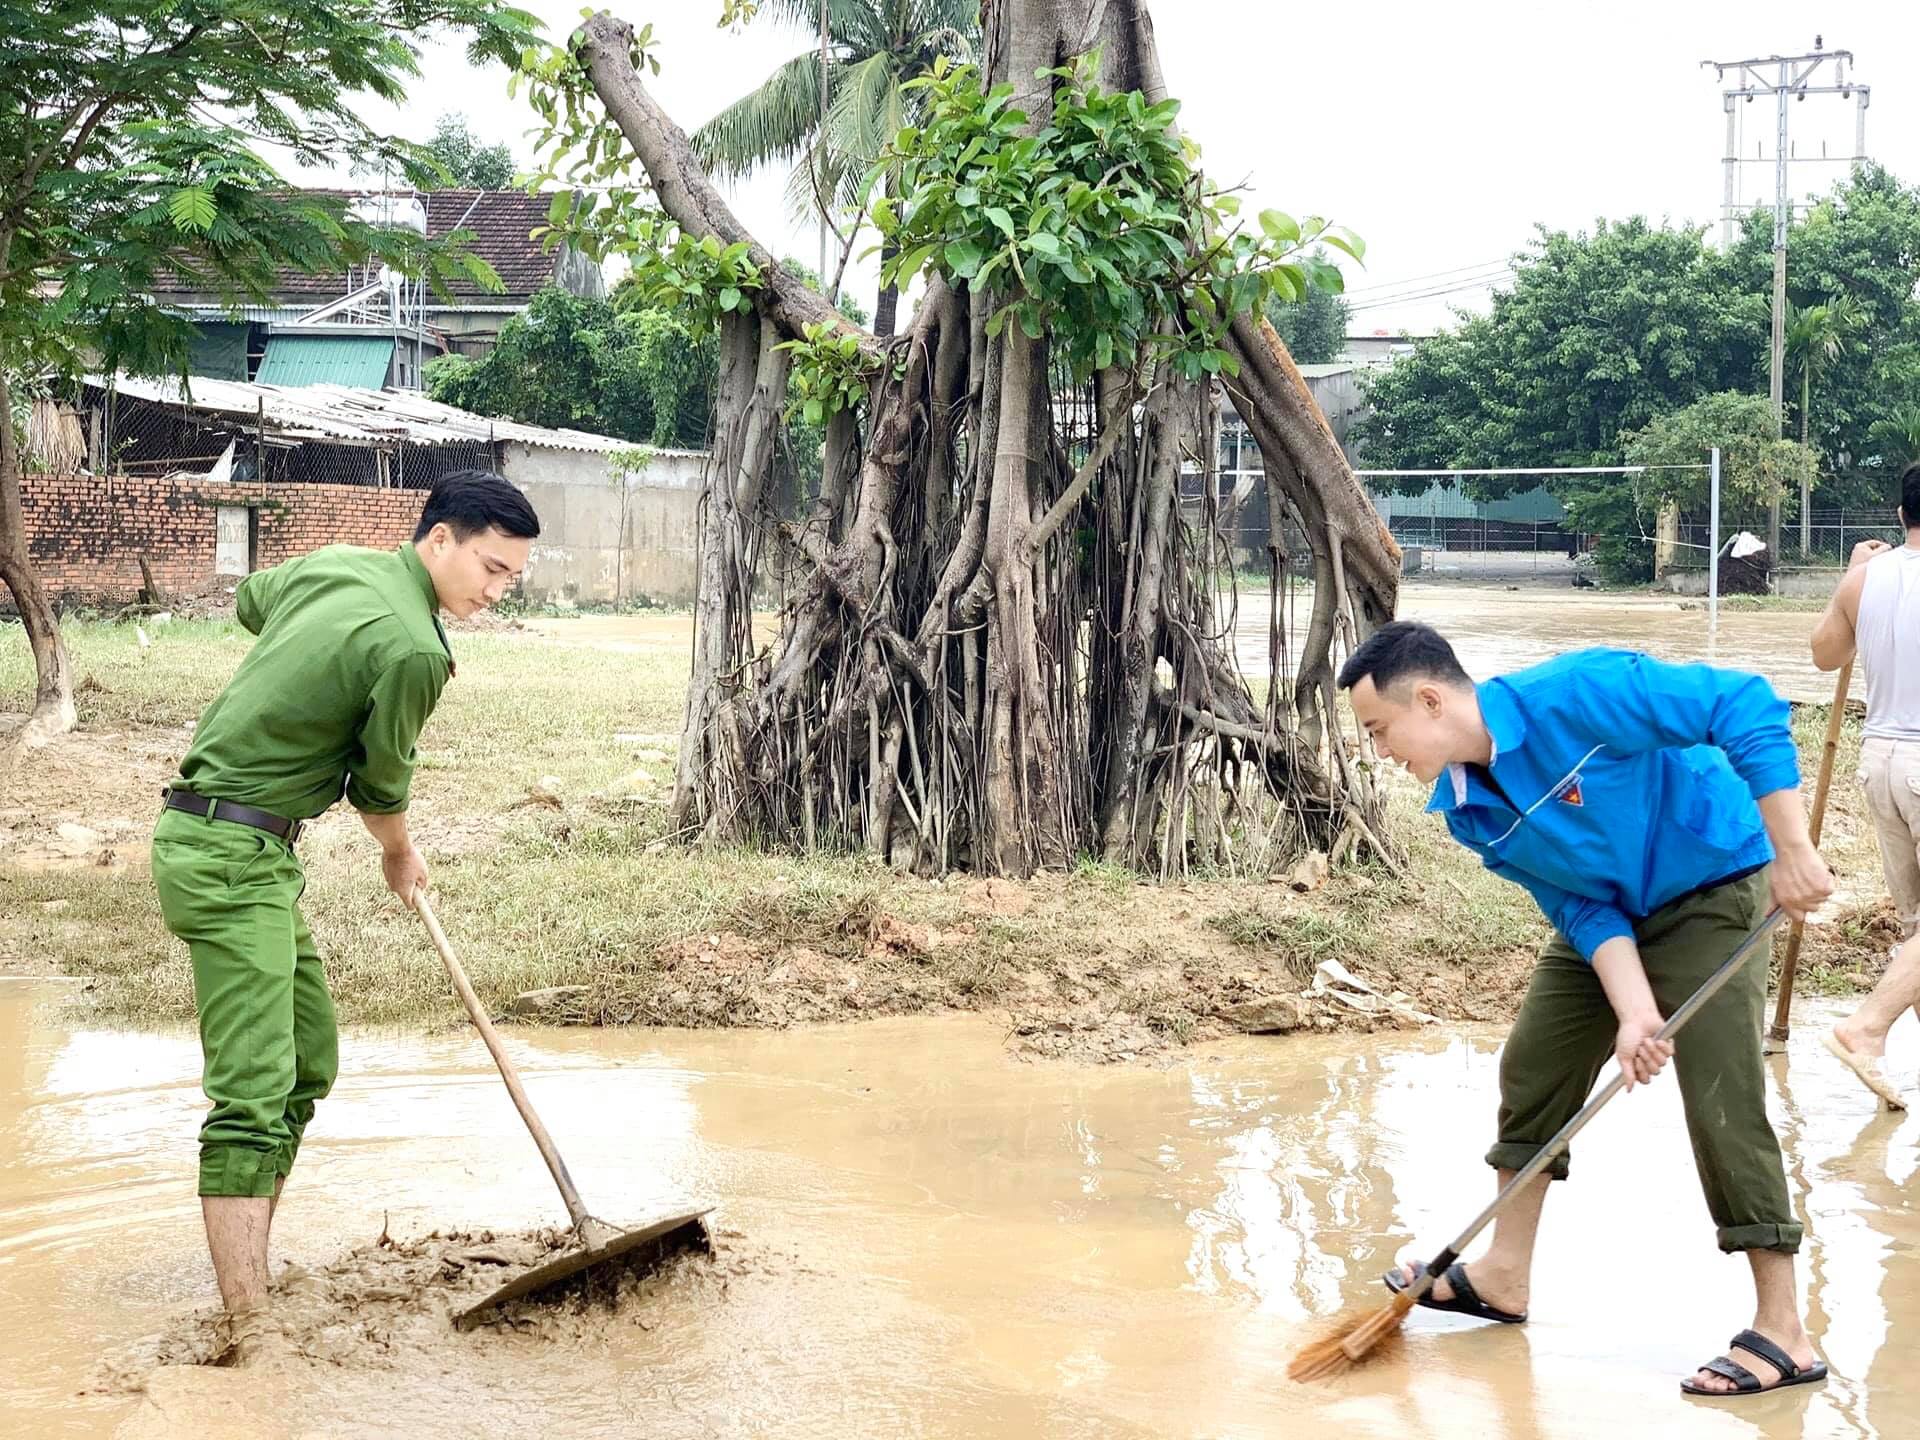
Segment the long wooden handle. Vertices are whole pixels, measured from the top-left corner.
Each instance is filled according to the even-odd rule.
[[[429,934],[469,1015],[491,1054],[516,1107],[531,1134],[561,1194],[576,1229],[584,1229],[591,1221],[559,1151],[524,1091],[517,1072],[444,933],[424,893],[416,892],[413,903]]]
[[[1525,1164],[1477,1217],[1444,1250],[1427,1263],[1425,1270],[1397,1299],[1409,1305],[1415,1303],[1525,1186],[1534,1181],[1568,1146],[1575,1136],[1626,1086],[1625,1071],[1617,1071],[1610,1081]],[[1661,1041],[1671,1040],[1703,1006],[1730,982],[1784,914],[1775,907],[1749,933],[1728,959],[1672,1014],[1654,1038]]]
[[[1850,659],[1839,671],[1809,818],[1809,837],[1815,847],[1820,843],[1833,766],[1843,722],[1853,664]],[[1791,925],[1782,964],[1776,1010],[1768,1036],[1773,1041],[1784,1042],[1789,1036],[1788,1017],[1797,972],[1804,922],[1796,919]]]

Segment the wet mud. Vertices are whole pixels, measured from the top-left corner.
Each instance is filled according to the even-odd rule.
[[[1493,1026],[1219,1040],[1164,1068],[1020,1063],[981,1017],[910,1019],[781,1032],[548,1031],[508,1039],[591,1207],[622,1224],[685,1205],[714,1205],[715,1251],[461,1335],[445,1319],[464,1294],[552,1244],[560,1204],[472,1036],[349,1034],[340,1085],[321,1107],[275,1228],[281,1338],[248,1366],[205,1366],[221,1340],[192,1188],[198,1052],[192,1034],[91,1030],[48,984],[0,983],[0,1433],[138,1440],[567,1434],[571,1436],[1260,1436],[1332,1431],[1351,1437],[1567,1440],[1640,1433],[1775,1440],[1912,1435],[1920,1382],[1904,1340],[1920,1323],[1920,1118],[1887,1115],[1817,1043],[1831,1003],[1802,1004],[1790,1052],[1771,1061],[1770,1100],[1807,1239],[1796,1266],[1810,1327],[1835,1376],[1826,1386],[1734,1405],[1684,1401],[1676,1383],[1752,1318],[1745,1264],[1718,1254],[1692,1171],[1676,1088],[1660,1083],[1620,1099],[1583,1137],[1545,1216],[1529,1325],[1497,1329],[1418,1311],[1399,1357],[1323,1390],[1288,1383],[1286,1361],[1338,1309],[1384,1297],[1377,1276],[1398,1258],[1429,1253],[1484,1204],[1501,1032]],[[1920,1026],[1897,1028],[1889,1073],[1910,1089],[1920,1064]]]

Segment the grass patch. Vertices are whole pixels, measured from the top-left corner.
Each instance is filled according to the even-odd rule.
[[[660,807],[607,808],[585,798],[640,769],[665,794],[683,705],[688,655],[665,629],[631,651],[598,648],[606,628],[591,621],[524,631],[454,631],[459,670],[423,737],[414,809],[444,920],[484,999],[497,1012],[522,990],[586,985],[599,1017],[691,1024],[762,1024],[963,1005],[1045,1014],[1116,1013],[1177,1044],[1200,1034],[1219,1007],[1248,997],[1242,976],[1303,983],[1324,958],[1405,990],[1435,1014],[1509,1014],[1546,924],[1524,891],[1491,875],[1423,809],[1426,790],[1395,771],[1386,776],[1390,830],[1410,855],[1404,878],[1374,866],[1338,874],[1314,896],[1296,897],[1265,879],[1199,875],[1167,887],[1091,858],[1019,892],[1015,909],[960,876],[943,885],[897,875],[868,857],[660,847]],[[0,958],[89,977],[106,1014],[147,1022],[191,1016],[191,978],[185,951],[165,933],[145,868],[28,873],[0,866]],[[148,627],[145,648],[131,623],[74,621],[63,628],[75,664],[82,731],[102,756],[102,775],[87,779],[106,815],[146,815],[152,793],[112,768],[113,757],[144,749],[161,763],[244,657],[252,639],[231,621],[189,620]],[[328,821],[302,848],[311,881],[303,903],[346,1021],[458,1023],[461,1015],[421,927],[383,890],[372,842],[350,822]],[[1848,721],[1837,758],[1825,853],[1862,899],[1879,895],[1878,855],[1857,784],[1859,723]],[[1810,936],[1799,984],[1805,993],[1851,993],[1870,977],[1886,947],[1865,917]],[[18,626],[0,626],[0,710],[25,711],[32,695],[32,664]],[[1809,780],[1824,739],[1826,709],[1798,706],[1792,722]],[[559,811],[516,805],[549,776],[565,804]]]

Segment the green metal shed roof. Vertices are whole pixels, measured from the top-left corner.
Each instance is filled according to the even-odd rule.
[[[298,336],[276,335],[269,339],[255,382],[288,386],[327,384],[378,390],[386,386],[395,344],[391,336]]]

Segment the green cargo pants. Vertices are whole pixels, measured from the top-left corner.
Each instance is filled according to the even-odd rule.
[[[1781,1151],[1766,1114],[1761,1035],[1768,964],[1763,947],[1676,1038],[1674,1062],[1696,1166],[1721,1251],[1798,1250],[1804,1232],[1791,1213]],[[1501,1060],[1498,1141],[1485,1157],[1497,1169],[1519,1169],[1582,1107],[1612,1055],[1618,1024],[1596,973],[1558,933],[1545,944]],[[1765,914],[1770,894],[1765,871],[1667,905],[1636,925],[1636,939],[1659,1010],[1670,1015],[1728,957]],[[1550,1168],[1554,1179],[1566,1179],[1569,1159],[1563,1155]]]
[[[212,1105],[200,1132],[199,1195],[271,1197],[278,1179],[289,1174],[316,1101],[327,1094],[338,1071],[337,1028],[321,962],[298,906],[306,878],[297,857],[285,842],[258,829],[166,809],[157,824],[152,845],[152,868],[165,923],[190,949],[203,1054],[203,1088]]]

